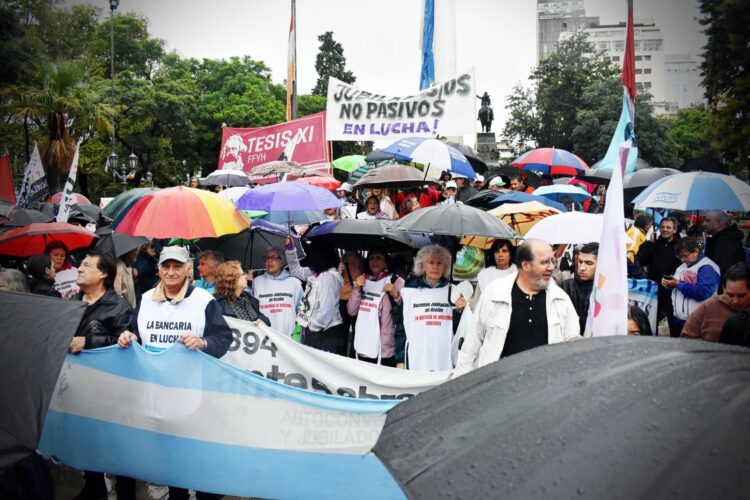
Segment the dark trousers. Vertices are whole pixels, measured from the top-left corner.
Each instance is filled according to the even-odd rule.
[[[674,317],[674,310],[671,297],[671,289],[664,288],[659,285],[658,291],[657,322],[666,317],[669,327],[671,337],[679,337],[684,323],[677,322]]]
[[[189,500],[189,490],[187,489],[169,486],[171,487],[168,487],[169,491],[169,500]],[[196,498],[199,500],[218,500],[224,497],[223,495],[196,491]]]
[[[391,367],[395,368],[397,363],[396,362],[395,356],[391,356],[393,357],[383,358],[380,359],[380,364],[384,366]],[[357,354],[357,359],[368,363],[377,364],[377,358],[371,358],[367,357]]]
[[[308,329],[304,329],[302,341],[303,344],[320,350],[337,354],[342,356],[346,355],[347,332],[342,324],[319,331],[313,331]]]
[[[103,472],[84,471],[84,491],[86,496],[107,496],[107,490]],[[136,486],[135,479],[122,476],[115,476],[116,480],[115,489],[118,500],[136,500]]]

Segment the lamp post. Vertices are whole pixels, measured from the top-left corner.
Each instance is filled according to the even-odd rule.
[[[111,141],[111,153],[108,158],[109,166],[112,170],[113,174],[113,181],[117,176],[117,168],[118,158],[115,150],[116,138],[115,97],[115,84],[114,61],[114,13],[119,4],[119,0],[109,0],[110,8],[111,12],[110,25],[111,52],[110,56],[111,96],[112,118],[112,123],[113,129]],[[125,167],[123,164],[121,175],[122,179],[123,191],[125,191],[127,186],[127,181],[126,176]]]

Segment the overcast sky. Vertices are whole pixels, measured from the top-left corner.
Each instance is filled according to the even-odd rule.
[[[420,66],[419,37],[421,0],[297,0],[297,29],[298,91],[307,94],[315,84],[317,77],[314,66],[319,44],[317,36],[326,31],[333,31],[335,40],[342,44],[348,67],[357,78],[356,86],[380,94],[407,95],[418,89]],[[187,57],[218,59],[247,55],[270,66],[275,82],[282,83],[286,76],[287,42],[290,14],[290,0],[121,0],[119,11],[135,11],[149,19],[151,35],[166,40],[167,48]],[[492,129],[499,133],[506,115],[505,99],[516,83],[525,83],[536,60],[536,0],[456,0],[457,71],[475,67],[478,93],[486,91],[491,95],[496,119]],[[699,54],[704,41],[698,22],[697,0],[634,0],[635,20],[650,18],[664,30],[666,54],[685,53]],[[626,0],[585,0],[586,15],[599,16],[602,23],[615,23],[626,19]],[[95,4],[108,11],[106,0],[67,0],[67,2]]]

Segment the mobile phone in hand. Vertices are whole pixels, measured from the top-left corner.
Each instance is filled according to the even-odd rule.
[[[664,274],[663,279],[670,280],[674,279],[674,276],[672,275],[665,275]]]

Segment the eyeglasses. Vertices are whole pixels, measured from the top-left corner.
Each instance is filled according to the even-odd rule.
[[[277,256],[264,256],[264,260],[266,261],[270,261],[279,260],[281,259]]]
[[[693,253],[698,253],[698,251],[694,251],[696,252],[692,252],[685,254],[681,254],[677,256],[679,260],[684,261],[688,259],[689,259],[690,255],[695,254]]]

